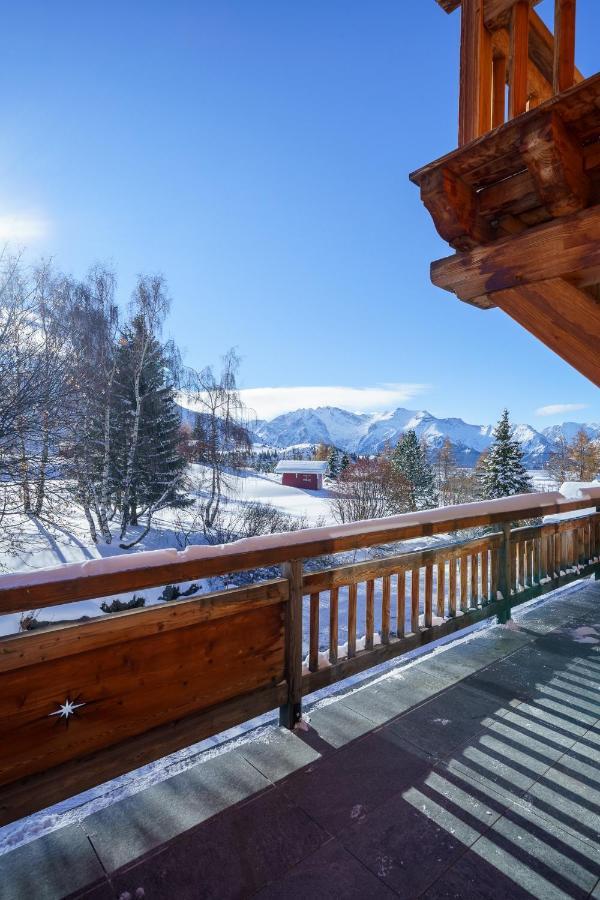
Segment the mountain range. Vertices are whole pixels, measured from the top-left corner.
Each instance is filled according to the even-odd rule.
[[[280,449],[323,443],[333,445],[342,450],[363,455],[377,454],[388,443],[393,446],[407,430],[412,429],[424,440],[432,451],[440,448],[447,437],[451,441],[458,465],[474,466],[480,454],[491,445],[493,425],[471,425],[458,418],[437,418],[425,410],[417,411],[398,408],[390,412],[363,414],[327,406],[310,409],[300,409],[280,415],[270,421],[260,420],[253,425],[254,440],[257,444]],[[564,422],[538,431],[528,424],[515,425],[514,436],[521,442],[528,468],[541,468],[554,448],[557,439],[562,435],[571,441],[579,429],[583,429],[592,439],[600,439],[600,423],[584,423]]]

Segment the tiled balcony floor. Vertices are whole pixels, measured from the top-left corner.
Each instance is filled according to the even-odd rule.
[[[510,627],[494,627],[410,665],[400,665],[382,678],[309,712],[310,730],[293,734],[276,729],[80,821],[0,857],[0,897],[4,900],[46,900],[62,897],[87,897],[91,900],[176,900],[237,897],[368,898],[388,897],[465,898],[552,898],[600,896],[600,584],[588,581],[518,614]]]

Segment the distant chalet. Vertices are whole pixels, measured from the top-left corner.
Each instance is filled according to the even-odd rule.
[[[327,471],[328,467],[328,463],[324,461],[284,460],[279,462],[275,468],[275,472],[282,475],[282,484],[288,486],[306,489],[315,490],[322,489],[323,485],[323,476]]]

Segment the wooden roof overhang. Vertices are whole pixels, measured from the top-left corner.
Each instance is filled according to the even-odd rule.
[[[554,93],[542,101],[411,174],[411,181],[420,187],[422,201],[430,213],[439,234],[457,251],[455,255],[431,263],[432,283],[454,293],[462,300],[482,308],[499,307],[600,387],[600,74],[584,79],[572,69],[572,88]],[[486,0],[483,9],[515,6],[515,0]],[[448,11],[460,5],[452,0],[437,0]],[[476,118],[477,103],[467,97]],[[470,0],[471,6],[484,4],[484,0]]]

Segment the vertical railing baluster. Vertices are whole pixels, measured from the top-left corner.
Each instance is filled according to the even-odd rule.
[[[455,556],[452,556],[449,561],[449,617],[455,617],[457,612],[457,560]]]
[[[329,660],[331,665],[337,663],[338,659],[338,643],[339,639],[338,632],[339,588],[334,586],[330,591],[329,626]]]
[[[314,672],[318,670],[319,642],[319,609],[320,593],[314,593],[310,595],[310,615],[309,619],[310,623],[309,636],[309,671]]]
[[[415,634],[419,633],[419,618],[420,584],[420,568],[413,568],[411,571],[411,632]]]
[[[468,557],[466,553],[460,556],[460,608],[462,612],[466,612],[468,609]]]
[[[357,585],[354,583],[348,587],[348,658],[354,657],[356,653],[356,640],[357,618]]]
[[[481,554],[481,601],[483,606],[489,603],[490,596],[489,585],[489,549],[486,547]]]
[[[436,613],[438,617],[445,618],[445,581],[446,561],[443,559],[438,561],[437,570],[437,600]]]
[[[403,570],[397,574],[397,635],[400,639],[405,636],[406,608],[406,575],[405,570]]]
[[[432,564],[427,564],[425,568],[425,589],[424,612],[424,628],[432,628],[433,589],[433,568]]]
[[[372,650],[374,645],[374,579],[369,579],[366,584],[366,635],[365,646],[367,650]]]
[[[381,637],[382,643],[389,643],[390,631],[390,616],[391,594],[391,575],[384,575],[382,581],[382,606],[381,629]]]
[[[471,598],[470,605],[475,608],[479,606],[479,554],[474,552],[471,556]]]

